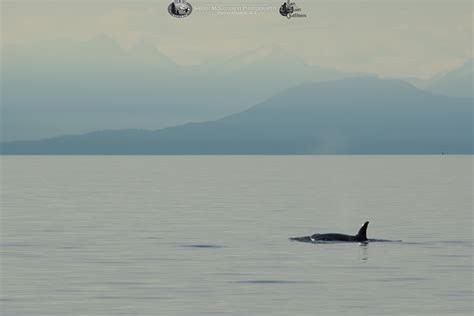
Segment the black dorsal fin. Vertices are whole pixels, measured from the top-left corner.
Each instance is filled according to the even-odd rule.
[[[366,233],[369,222],[368,220],[367,222],[365,222],[363,226],[360,229],[357,235],[357,237],[361,238],[363,240],[367,240],[367,236]]]

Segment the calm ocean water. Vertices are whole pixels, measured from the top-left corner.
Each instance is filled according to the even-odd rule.
[[[1,315],[311,315],[471,315],[473,307],[473,156],[192,156],[54,157],[1,157]],[[356,244],[313,244],[290,242],[287,238],[321,232],[337,232],[355,234],[366,219],[370,221],[367,237],[396,240],[403,242]]]

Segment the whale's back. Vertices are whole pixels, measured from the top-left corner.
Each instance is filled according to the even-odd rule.
[[[316,241],[316,240],[325,241],[357,241],[355,237],[350,235],[335,233],[329,233],[327,234],[315,234],[311,236],[312,239]]]

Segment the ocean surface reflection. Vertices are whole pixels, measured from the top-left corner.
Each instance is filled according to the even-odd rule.
[[[1,315],[90,315],[302,315],[472,315],[473,240],[472,235],[472,156],[301,156],[97,157],[2,157],[1,200]],[[315,244],[289,241],[288,237],[330,232],[354,233],[365,220],[370,220],[368,238],[378,239],[365,244],[349,243]]]

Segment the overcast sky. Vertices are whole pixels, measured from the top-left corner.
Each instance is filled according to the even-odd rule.
[[[167,12],[167,6],[172,0],[94,0],[9,0],[2,0],[2,46],[16,44],[34,48],[34,42],[59,39],[87,40],[101,34],[110,35],[126,49],[140,41],[149,42],[180,64],[194,64],[234,55],[262,46],[277,45],[310,63],[352,72],[375,73],[385,76],[426,78],[459,65],[473,56],[472,46],[473,10],[471,0],[295,0],[307,18],[286,19],[278,14],[277,10],[283,1],[265,0],[189,0],[195,9],[191,16],[183,19],[172,18]],[[250,5],[260,7],[257,13],[242,7],[233,11],[226,6]],[[208,10],[211,5],[221,6],[219,10]]]

